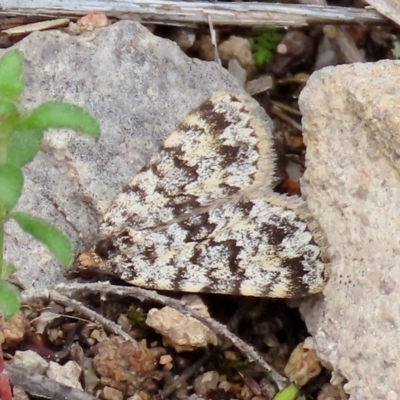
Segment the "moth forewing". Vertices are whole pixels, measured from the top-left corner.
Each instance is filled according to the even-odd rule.
[[[139,229],[153,227],[168,223],[182,214],[190,212],[199,207],[207,206],[218,200],[258,187],[268,187],[272,184],[274,168],[274,151],[272,147],[271,123],[261,117],[261,109],[255,101],[242,95],[224,94],[216,94],[188,115],[165,141],[165,145],[160,150],[115,199],[102,219],[101,230],[106,236],[122,229],[124,225]]]

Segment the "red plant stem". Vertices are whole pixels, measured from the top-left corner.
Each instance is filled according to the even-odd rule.
[[[12,394],[10,385],[8,377],[6,372],[3,358],[3,354],[1,346],[0,347],[0,399],[3,400],[12,400]]]

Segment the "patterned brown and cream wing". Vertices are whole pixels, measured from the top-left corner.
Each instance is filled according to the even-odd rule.
[[[101,222],[103,239],[87,253],[80,256],[77,261],[83,266],[102,270],[116,275],[129,283],[151,289],[217,293],[272,297],[300,297],[320,291],[326,282],[328,272],[324,239],[301,199],[289,198],[274,193],[271,188],[274,165],[273,143],[267,123],[254,102],[242,96],[227,94],[220,94],[214,96],[188,115],[175,131],[167,138],[162,148],[114,201]]]
[[[274,152],[272,148],[271,128],[268,121],[262,119],[262,111],[255,101],[239,95],[225,94],[216,94],[187,116],[173,133],[166,139],[162,148],[113,201],[111,206],[104,216],[101,225],[101,230],[104,236],[112,235],[128,226],[137,229],[150,229],[172,221],[199,208],[212,205],[215,201],[234,196],[255,187],[270,187],[274,168]]]
[[[117,236],[106,239],[99,244],[97,251],[106,270],[132,284],[152,289],[191,292],[206,292],[252,296],[285,298],[300,297],[321,291],[327,279],[326,261],[321,248],[323,241],[317,229],[313,232],[312,223],[308,223],[304,204],[300,201],[289,201],[273,193],[265,197],[246,197],[234,202],[226,202],[196,214],[192,214],[185,219],[153,230],[137,231],[128,228]]]

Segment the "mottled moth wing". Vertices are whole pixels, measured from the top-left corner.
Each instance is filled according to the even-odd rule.
[[[162,148],[115,199],[103,218],[100,229],[105,236],[112,235],[128,226],[137,230],[154,228],[178,218],[199,208],[210,205],[215,201],[237,195],[253,187],[268,187],[271,183],[274,167],[274,155],[268,122],[262,119],[260,108],[255,102],[239,95],[225,94],[216,94],[187,116],[173,133],[166,139]],[[255,118],[254,114],[259,114],[260,118]]]
[[[225,202],[176,222],[162,226],[158,229],[142,231],[126,230],[117,236],[104,241],[101,245],[108,250],[102,256],[102,261],[108,271],[135,285],[155,289],[194,292],[204,292],[286,298],[303,296],[321,291],[326,279],[325,264],[321,258],[320,248],[303,217],[304,204],[300,201],[289,202],[272,192],[262,198],[257,193],[249,197],[245,196],[239,200]]]
[[[257,113],[257,105],[245,97],[229,94],[220,94],[214,96],[188,115],[175,131],[167,138],[162,148],[114,201],[101,223],[101,230],[104,238],[89,252],[78,258],[81,266],[105,270],[135,285],[153,289],[232,294],[272,297],[299,297],[318,292],[322,289],[327,277],[324,241],[318,228],[310,217],[302,200],[277,195],[272,190],[274,156],[269,128]]]

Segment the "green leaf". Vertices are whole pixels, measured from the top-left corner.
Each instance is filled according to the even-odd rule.
[[[16,271],[16,267],[11,263],[4,261],[3,262],[3,263],[1,271],[0,281],[2,280],[6,280],[10,275]]]
[[[11,213],[9,217],[15,220],[23,230],[45,245],[53,254],[57,260],[64,268],[68,268],[71,264],[73,259],[72,250],[72,246],[67,236],[54,226],[41,218],[35,217],[25,213],[19,212]]]
[[[295,400],[299,393],[299,390],[296,385],[292,383],[288,386],[280,391],[273,399],[274,400]]]
[[[43,131],[52,128],[64,128],[76,130],[90,135],[96,137],[100,136],[100,128],[98,123],[91,115],[81,108],[75,105],[58,102],[48,102],[40,105],[32,111],[22,118],[20,128],[31,130],[39,130]]]
[[[0,139],[3,146],[3,143],[8,143],[8,142],[14,133],[16,129],[17,124],[20,122],[20,117],[18,113],[8,113],[3,115],[0,119]],[[1,148],[0,151],[2,150]]]
[[[18,130],[12,136],[8,144],[7,149],[7,163],[15,166],[20,168],[25,165],[32,161],[38,152],[40,148],[43,137],[43,132],[39,130],[28,131],[24,131]]]
[[[275,29],[264,28],[256,30],[256,36],[250,39],[251,47],[254,61],[257,67],[261,68],[269,64],[272,60],[273,53],[283,37],[283,33]]]
[[[10,211],[14,207],[18,201],[19,197],[21,196],[24,180],[22,172],[19,168],[13,165],[7,164],[0,164],[0,203],[6,211]]]
[[[17,50],[13,50],[5,53],[0,60],[0,96],[6,99],[13,101],[18,101],[21,94],[24,88],[23,75],[22,77],[23,69],[23,59],[21,53]]]
[[[0,102],[0,117],[2,117],[5,115],[13,113],[18,113],[18,109],[17,105],[13,102],[9,100],[5,99],[1,99]]]
[[[13,285],[5,281],[0,280],[0,309],[3,316],[6,321],[11,318],[17,313],[20,308],[21,301],[20,300],[20,294],[18,289]]]

